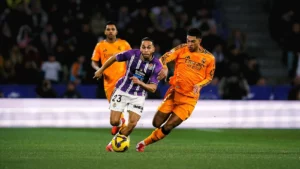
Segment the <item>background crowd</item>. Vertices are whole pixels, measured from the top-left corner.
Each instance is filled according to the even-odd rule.
[[[224,99],[229,98],[240,99],[249,93],[249,86],[257,85],[262,86],[266,85],[267,81],[260,69],[259,63],[256,56],[250,56],[247,52],[247,35],[240,29],[228,29],[226,21],[223,17],[220,3],[216,0],[199,0],[196,5],[190,1],[180,0],[166,0],[148,1],[144,0],[120,1],[108,1],[108,0],[85,2],[78,0],[53,0],[49,1],[35,0],[2,0],[0,4],[0,84],[37,84],[36,93],[41,97],[81,97],[80,93],[74,92],[77,85],[86,84],[96,84],[101,86],[101,82],[92,79],[94,71],[90,65],[92,53],[96,43],[105,38],[103,33],[106,21],[116,21],[119,33],[118,37],[127,40],[133,48],[138,48],[142,37],[148,36],[155,40],[156,46],[155,56],[159,57],[173,47],[185,42],[186,30],[191,27],[196,27],[202,30],[203,37],[202,46],[214,55],[217,63],[215,77],[211,85],[217,85],[220,93]],[[283,48],[283,62],[288,68],[294,90],[299,91],[300,63],[300,39],[299,35],[300,29],[297,5],[281,3],[275,0],[267,1],[266,10],[270,13],[269,22],[271,37]],[[66,84],[69,88],[63,96],[58,96],[50,86],[54,84]],[[169,64],[169,77],[173,72],[173,65]],[[233,92],[239,96],[232,96]],[[44,88],[49,88],[46,93]],[[103,97],[105,93],[100,93]]]

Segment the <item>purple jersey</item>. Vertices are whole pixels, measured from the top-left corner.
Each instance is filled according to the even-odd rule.
[[[133,84],[132,80],[130,80],[130,77],[135,76],[140,80],[146,83],[151,84],[149,83],[158,84],[159,81],[157,80],[158,74],[162,68],[162,66],[160,62],[157,58],[154,57],[151,61],[144,61],[140,60],[141,54],[140,50],[136,49],[132,49],[134,50],[129,50],[118,54],[116,57],[117,61],[121,62],[122,61],[126,61],[127,66],[126,75],[119,79],[119,80],[116,85],[116,88],[120,89],[122,91],[133,95],[142,96],[146,96],[146,91],[141,87],[139,85]]]

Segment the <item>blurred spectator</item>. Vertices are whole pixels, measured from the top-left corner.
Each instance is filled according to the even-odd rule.
[[[56,34],[53,29],[53,26],[50,24],[46,24],[44,29],[43,30],[40,35],[40,40],[42,44],[45,49],[46,53],[54,53],[54,48],[55,48],[57,44],[58,38]]]
[[[39,1],[33,1],[33,3],[31,3],[31,12],[32,27],[34,31],[34,32],[39,33],[43,30],[45,26],[48,22],[48,14],[42,9],[41,2]]]
[[[49,80],[45,80],[40,84],[36,87],[36,89],[37,97],[42,98],[55,98],[57,97],[57,93],[55,91],[52,87],[51,82]]]
[[[129,22],[130,27],[127,28],[127,34],[131,34],[134,33],[134,37],[126,36],[125,39],[129,39],[128,40],[132,46],[141,44],[139,40],[143,38],[146,35],[148,35],[154,32],[154,25],[149,12],[147,8],[143,6],[140,6],[137,11],[132,17],[130,24]]]
[[[230,68],[230,74],[222,78],[219,84],[219,95],[220,95],[222,99],[229,100],[239,100],[243,99],[248,95],[250,91],[249,86],[246,79],[243,76],[240,69],[239,65],[236,63],[232,63],[229,68]]]
[[[254,57],[249,57],[247,61],[246,62],[246,66],[243,71],[244,76],[246,79],[249,85],[257,85],[259,81],[262,77],[260,70],[259,64],[257,63],[257,59]]]
[[[202,32],[202,36],[204,36],[208,35],[211,29],[217,29],[217,26],[215,21],[210,10],[206,7],[204,6],[197,10],[196,14],[197,15],[192,18],[192,27],[196,27],[200,29]]]
[[[30,44],[29,43],[25,49],[24,57],[23,61],[31,61],[35,62],[36,65],[40,68],[42,61],[42,59],[40,55],[40,50],[36,47]]]
[[[17,65],[22,63],[23,59],[23,56],[20,50],[17,45],[14,45],[11,50],[9,58],[11,60],[13,65]]]
[[[155,51],[153,55],[158,58],[160,58],[162,55],[160,46],[157,44],[155,44]]]
[[[4,56],[8,57],[9,53],[9,52],[8,48],[9,49],[14,45],[15,39],[14,41],[13,37],[10,27],[7,22],[3,22],[3,24],[0,20],[0,25],[2,24],[2,26],[0,26],[0,50],[2,51],[3,56]]]
[[[216,68],[214,78],[214,84],[217,84],[222,77],[226,75],[226,69],[227,71],[226,66],[227,66],[226,63],[226,57],[224,51],[224,46],[221,44],[217,44],[212,51],[213,56],[214,55],[216,63]]]
[[[32,41],[31,32],[32,34],[31,29],[28,25],[24,25],[20,27],[17,37],[17,42],[19,47],[22,49],[26,48],[28,44]]]
[[[60,79],[61,64],[57,61],[56,62],[56,57],[52,55],[49,55],[48,60],[49,61],[44,62],[42,65],[42,70],[44,73],[44,78],[45,80],[49,80],[54,83],[58,83]]]
[[[1,71],[1,68],[0,71],[0,83],[3,84],[12,84],[17,82],[17,78],[15,69],[13,64],[11,60],[6,60],[4,61],[4,65]]]
[[[76,52],[78,51],[75,51],[77,44],[77,38],[74,33],[75,32],[72,32],[70,28],[64,28],[62,34],[60,35],[60,39],[55,49],[55,53],[58,61],[63,65],[67,66],[68,70],[69,69],[74,61],[76,61],[76,58],[73,56],[76,56]]]
[[[154,22],[156,29],[160,32],[166,32],[170,30],[175,30],[177,25],[177,23],[174,15],[169,11],[169,7],[166,5],[162,5],[160,8],[160,10],[159,14],[154,17]]]
[[[212,52],[219,43],[222,47],[222,49],[224,45],[225,47],[225,41],[217,34],[217,30],[216,27],[214,27],[210,29],[207,35],[203,36],[201,45],[210,52]]]
[[[128,7],[129,6],[123,5],[119,8],[117,23],[118,30],[120,35],[123,35],[125,32],[125,30],[130,22],[131,22],[131,18]]]
[[[289,32],[289,28],[293,21],[298,17],[299,17],[299,12],[298,1],[290,0],[281,1],[279,0],[273,0],[272,3],[270,14],[268,20],[269,32],[274,41],[278,43],[278,45],[282,47],[285,33]]]
[[[24,64],[21,68],[22,74],[19,78],[20,83],[25,84],[37,84],[41,81],[42,77],[41,79],[39,68],[34,61],[32,61],[28,60],[24,62]]]
[[[244,67],[245,65],[245,61],[247,60],[248,56],[248,54],[240,50],[237,46],[233,45],[231,45],[231,47],[230,45],[228,49],[229,51],[228,55],[227,53],[228,62],[231,63],[238,63],[239,67]]]
[[[288,100],[300,100],[300,76],[299,76],[295,78],[293,82],[292,87],[290,90],[288,94]]]
[[[76,50],[78,54],[81,54],[85,56],[92,56],[92,51],[93,53],[94,46],[97,42],[97,40],[95,36],[93,34],[90,29],[90,25],[86,23],[85,23],[81,25],[81,30],[78,36],[77,37],[77,43]]]
[[[1,5],[2,12],[0,16],[0,50],[2,54],[2,62],[0,56],[0,77],[1,83],[9,83],[36,84],[44,78],[56,83],[64,83],[69,81],[85,83],[104,83],[92,79],[94,70],[85,64],[79,63],[76,56],[82,56],[91,57],[95,43],[104,37],[103,31],[107,20],[113,20],[118,24],[120,37],[128,40],[133,48],[139,48],[140,39],[145,36],[153,37],[156,42],[156,57],[160,57],[168,49],[186,40],[186,30],[191,27],[199,27],[203,32],[202,46],[212,53],[216,59],[216,70],[212,85],[217,85],[223,77],[228,78],[234,75],[228,69],[233,64],[238,64],[245,77],[250,85],[266,85],[266,79],[260,75],[259,67],[251,57],[248,61],[248,55],[245,51],[247,42],[246,35],[240,29],[233,30],[229,38],[220,34],[219,29],[223,27],[222,14],[220,9],[216,9],[214,1],[199,1],[201,7],[187,1],[179,0],[156,1],[150,2],[141,0],[128,6],[128,2],[106,1],[89,4],[79,0],[53,1],[29,0],[5,0]],[[280,42],[286,53],[284,61],[288,68],[291,79],[300,74],[300,64],[299,36],[299,26],[297,6],[290,0],[283,2],[277,0],[272,2],[276,5],[271,11],[277,13],[270,31]],[[53,62],[47,61],[42,64],[43,61],[48,59],[48,55],[56,56]],[[173,75],[174,65],[169,63],[169,76]],[[41,71],[45,73],[41,76]]]
[[[287,67],[289,73],[289,77],[292,79],[296,76],[298,75],[296,74],[300,75],[300,51],[300,24],[299,22],[295,22],[292,26],[292,31],[287,34],[284,39],[283,48],[283,62]]]
[[[91,32],[97,37],[101,36],[103,33],[105,28],[106,20],[104,15],[103,17],[103,14],[99,11],[95,13],[91,18],[90,22]]]
[[[238,29],[234,29],[229,37],[227,44],[230,48],[230,46],[235,46],[235,48],[239,50],[241,53],[245,52],[246,48],[246,37],[245,33]]]
[[[83,66],[85,60],[85,56],[82,55],[78,57],[76,62],[74,62],[71,68],[70,75],[70,81],[76,84],[76,85],[82,82],[85,77],[85,72]]]
[[[74,83],[73,82],[69,82],[67,86],[67,88],[62,97],[65,98],[82,98],[81,94],[77,91]]]

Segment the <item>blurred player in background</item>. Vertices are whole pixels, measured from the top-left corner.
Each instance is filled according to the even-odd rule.
[[[129,136],[137,124],[142,114],[143,109],[145,100],[147,95],[147,91],[155,93],[159,81],[158,79],[158,75],[162,68],[162,64],[160,62],[157,58],[153,56],[155,49],[152,39],[146,37],[142,39],[140,49],[135,49],[126,51],[113,56],[106,61],[101,68],[96,71],[94,78],[98,79],[102,76],[103,72],[109,68],[113,63],[118,62],[122,62],[127,63],[127,70],[125,75],[118,81],[116,85],[116,89],[113,94],[110,104],[111,115],[114,117],[120,117],[126,107],[129,114],[128,124],[120,129],[119,134],[122,135]],[[119,118],[116,118],[111,121],[111,125],[117,125]],[[105,149],[108,151],[113,151],[110,142]]]
[[[118,53],[131,49],[131,47],[127,41],[116,37],[118,32],[115,23],[110,21],[106,23],[106,27],[104,33],[106,37],[106,39],[99,42],[96,46],[93,53],[91,60],[92,60],[91,64],[93,68],[97,71],[99,68],[99,62],[100,60],[102,66],[111,56],[112,56],[117,53]],[[126,70],[126,66],[125,62],[116,62],[103,72],[104,82],[104,88],[107,100],[110,102],[113,91],[117,82],[124,74]],[[118,123],[114,123],[114,127],[113,125],[111,132],[113,136],[114,135],[119,131],[121,125],[126,123],[125,122],[124,116],[123,113],[120,119],[119,117]],[[111,121],[116,118],[112,113],[110,122]]]
[[[169,52],[163,55],[160,59],[163,65],[165,71],[167,68],[166,64],[171,61],[175,60],[175,68],[174,75],[170,79],[170,87],[166,93],[163,101],[159,107],[153,119],[153,126],[157,128],[145,139],[137,144],[136,149],[139,152],[143,152],[145,147],[164,138],[166,136],[176,127],[191,116],[192,113],[199,98],[201,88],[210,83],[213,78],[215,69],[215,57],[200,45],[201,41],[201,30],[194,28],[190,28],[187,33],[187,44],[182,44],[174,48]]]

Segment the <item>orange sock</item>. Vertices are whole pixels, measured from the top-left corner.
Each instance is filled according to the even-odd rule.
[[[161,128],[157,128],[150,134],[152,135],[150,135],[145,139],[144,140],[145,145],[148,145],[158,141],[164,138],[166,135],[162,133],[162,129]]]

